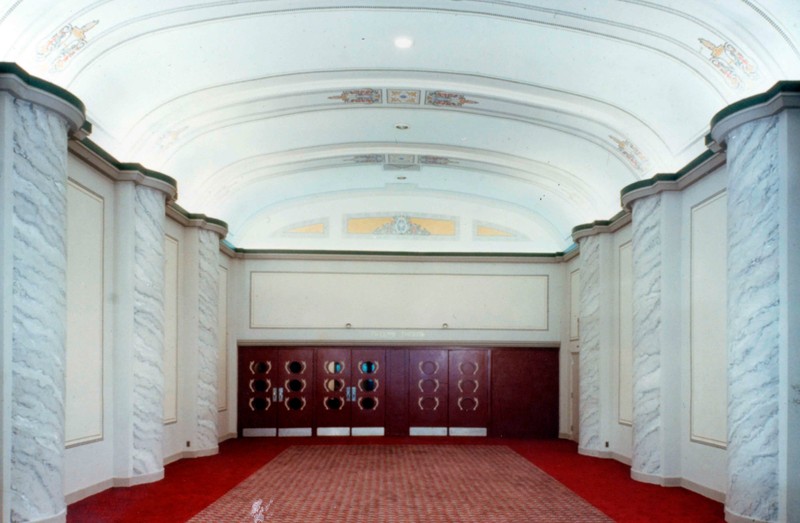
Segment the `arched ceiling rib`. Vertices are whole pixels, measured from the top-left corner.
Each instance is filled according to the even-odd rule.
[[[248,0],[131,2],[124,0],[20,0],[0,12],[0,51],[3,60],[17,62],[31,73],[69,89],[86,103],[94,129],[92,139],[120,160],[138,162],[177,178],[181,206],[228,221],[232,240],[239,247],[262,248],[526,252],[567,248],[571,226],[616,213],[620,187],[659,172],[674,172],[703,151],[710,117],[722,107],[772,86],[776,80],[800,77],[800,11],[795,0],[709,2],[705,1],[589,0],[406,0],[402,1]],[[413,38],[411,49],[398,49],[392,42],[397,35]],[[427,234],[410,235],[402,226],[410,224]]]

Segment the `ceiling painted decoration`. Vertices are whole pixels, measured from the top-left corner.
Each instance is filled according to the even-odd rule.
[[[91,139],[122,162],[137,162],[178,179],[178,203],[187,210],[225,220],[230,226],[228,241],[238,247],[257,249],[316,249],[439,252],[553,252],[569,248],[572,226],[598,219],[608,219],[620,210],[619,190],[626,185],[658,173],[676,171],[703,152],[710,118],[722,107],[771,87],[778,80],[800,78],[800,3],[796,0],[371,0],[231,0],[134,2],[129,0],[6,0],[0,7],[0,58],[71,91],[86,104],[93,131]]]

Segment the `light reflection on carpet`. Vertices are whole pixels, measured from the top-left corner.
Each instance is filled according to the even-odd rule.
[[[507,447],[483,445],[372,445],[312,446],[304,445],[289,448],[189,521],[197,523],[241,522],[266,523],[350,522],[354,523],[535,522],[610,522],[610,518]]]

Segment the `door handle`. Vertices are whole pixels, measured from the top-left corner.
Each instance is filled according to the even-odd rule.
[[[273,387],[272,392],[272,401],[275,402],[277,401],[278,388]]]
[[[348,386],[350,387],[346,387],[346,401],[351,402],[357,401],[356,400],[356,387],[354,386]]]
[[[283,402],[284,400],[284,389],[283,387],[279,387],[278,390],[278,397],[277,401],[279,402]]]

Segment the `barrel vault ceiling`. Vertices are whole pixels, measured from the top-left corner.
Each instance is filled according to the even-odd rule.
[[[140,163],[178,180],[178,205],[228,222],[228,242],[242,248],[444,252],[553,252],[570,248],[572,226],[598,219],[608,219],[620,210],[619,190],[626,185],[657,173],[677,171],[703,151],[709,121],[715,112],[740,99],[767,89],[780,79],[800,79],[800,3],[796,0],[387,0],[158,0],[4,0],[0,5],[0,57],[71,91],[86,104],[94,141],[120,161]]]

